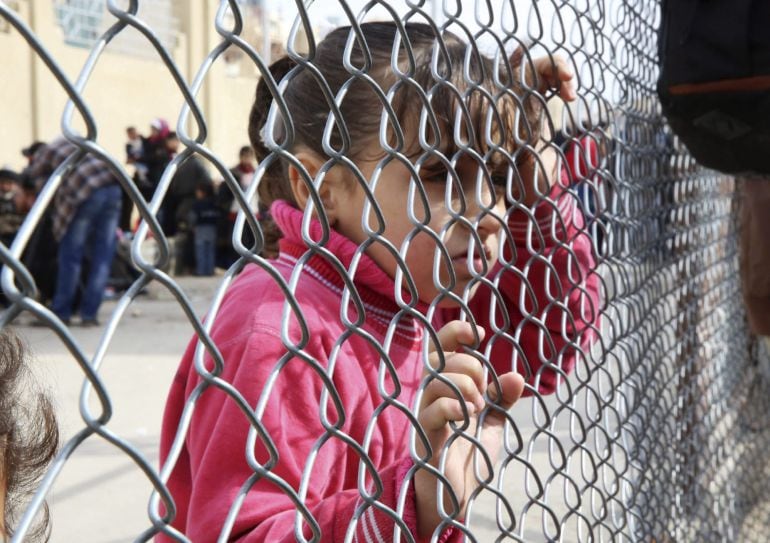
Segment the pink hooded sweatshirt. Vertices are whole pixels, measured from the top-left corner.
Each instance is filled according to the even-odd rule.
[[[291,314],[287,330],[281,330],[286,298],[273,277],[257,265],[248,265],[227,292],[210,334],[225,360],[220,379],[238,390],[256,415],[269,442],[257,435],[255,441],[247,441],[251,425],[235,401],[219,387],[209,386],[197,399],[185,441],[167,485],[177,507],[171,526],[196,543],[216,540],[229,518],[228,540],[248,542],[294,542],[299,510],[305,538],[320,530],[321,542],[343,542],[350,528],[354,543],[391,542],[396,524],[416,535],[416,515],[409,448],[410,414],[423,372],[421,349],[426,334],[419,321],[401,311],[394,300],[394,281],[364,255],[353,280],[366,310],[363,325],[350,331],[341,322],[343,280],[334,266],[319,253],[310,257],[301,235],[302,212],[283,202],[275,202],[270,211],[284,235],[273,267],[288,282],[297,266],[301,266],[294,296],[303,314]],[[499,374],[514,369],[526,376],[528,385],[544,394],[552,392],[595,335],[599,311],[599,287],[590,240],[584,232],[582,215],[575,209],[574,198],[556,188],[552,194],[553,202],[542,202],[531,217],[517,212],[510,222],[516,254],[503,255],[515,262],[515,271],[500,272],[500,264],[488,277],[500,277],[498,288],[504,299],[491,312],[492,290],[482,285],[469,305],[478,323],[488,329],[481,353],[492,344],[489,357]],[[197,340],[193,337],[169,392],[162,428],[161,459],[165,464],[188,398],[202,381],[192,361]],[[347,269],[358,246],[333,231],[325,247]],[[459,309],[438,310],[432,324],[437,329],[459,315]],[[381,361],[380,345],[387,354],[399,379],[397,383]],[[461,530],[446,528],[440,541],[460,540]],[[300,505],[294,504],[286,488],[305,495]],[[512,326],[502,334],[502,311],[507,311]],[[311,227],[313,239],[321,239],[321,226],[316,220]],[[361,460],[363,451],[372,460],[373,474]],[[390,322],[397,322],[391,337],[385,337]],[[299,321],[305,322],[309,335],[303,338]],[[204,362],[210,372],[214,366],[208,354]],[[349,308],[348,319],[356,320],[355,308]],[[323,412],[320,407],[325,390],[328,394]],[[158,541],[174,540],[161,533]],[[522,277],[533,287],[525,289]]]

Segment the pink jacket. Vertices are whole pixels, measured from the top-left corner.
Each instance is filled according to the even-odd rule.
[[[225,362],[220,378],[237,389],[252,408],[275,449],[272,457],[262,436],[248,442],[250,424],[234,400],[218,387],[209,386],[197,400],[183,448],[167,483],[177,508],[172,526],[195,542],[215,541],[230,513],[234,518],[228,539],[249,542],[294,542],[299,509],[305,538],[318,529],[324,542],[342,542],[350,528],[355,542],[391,542],[396,518],[404,519],[400,527],[416,533],[415,501],[408,471],[414,466],[408,450],[409,416],[423,372],[420,350],[425,334],[419,322],[399,311],[393,297],[394,282],[365,256],[359,264],[354,283],[367,311],[362,327],[349,331],[340,321],[343,281],[334,267],[320,255],[308,257],[301,235],[302,212],[283,202],[276,202],[270,211],[284,234],[274,268],[287,282],[302,261],[295,295],[302,314],[291,313],[287,331],[280,328],[286,300],[274,277],[256,265],[248,266],[228,290],[211,332]],[[523,213],[511,222],[516,252],[516,272],[492,273],[491,279],[499,275],[499,288],[511,320],[510,336],[493,334],[490,322],[491,289],[480,290],[470,304],[478,323],[489,329],[481,353],[489,346],[490,358],[499,373],[517,369],[541,394],[553,392],[560,376],[572,370],[580,350],[593,335],[598,317],[598,282],[589,238],[581,231],[583,219],[568,196],[554,192],[559,214],[546,202],[534,211],[542,236],[527,233],[529,219]],[[161,460],[165,462],[189,396],[202,380],[192,364],[196,341],[193,337],[170,390],[162,427]],[[348,268],[357,246],[334,231],[325,247]],[[456,308],[437,313],[432,324],[436,329],[459,315]],[[397,384],[381,361],[381,344],[398,376]],[[288,487],[306,495],[298,507],[283,490]],[[459,532],[446,529],[441,541],[459,539]],[[365,452],[377,473],[370,473],[361,459]],[[317,221],[312,225],[314,239],[320,239],[321,227]],[[386,339],[388,324],[395,319],[395,334]],[[522,289],[522,275],[535,289]],[[302,337],[300,322],[304,322],[310,335]],[[361,495],[368,492],[374,505],[368,505]],[[240,492],[247,487],[243,500],[233,505]],[[399,510],[399,494],[405,490],[405,501]],[[496,319],[498,331],[503,322],[498,308]],[[208,356],[205,364],[210,371],[214,365]],[[512,335],[520,349],[512,348]],[[319,407],[327,391],[323,412]],[[352,307],[347,317],[356,319]],[[292,353],[284,343],[296,346]]]

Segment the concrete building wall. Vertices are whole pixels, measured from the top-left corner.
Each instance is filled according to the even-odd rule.
[[[120,160],[124,157],[125,128],[133,124],[145,135],[152,119],[163,116],[174,129],[184,100],[166,67],[157,56],[127,54],[111,44],[103,53],[83,92],[84,99],[96,122],[98,143]],[[20,150],[34,140],[48,141],[60,134],[62,115],[67,98],[66,93],[42,61],[15,30],[7,25],[0,29],[0,120],[0,164],[20,168],[25,164]],[[228,164],[236,162],[238,147],[248,143],[247,130],[248,114],[257,81],[253,68],[234,73],[221,58],[211,69],[197,98],[207,124],[206,145]],[[214,18],[218,4],[215,0],[173,0],[174,11],[179,23],[175,44],[169,51],[184,80],[190,84],[209,51],[221,40],[214,27]],[[17,0],[9,3],[37,36],[71,81],[76,82],[91,49],[67,44],[55,13],[55,0]],[[83,132],[84,125],[76,112],[73,125]],[[126,28],[124,34],[138,33],[135,29]],[[111,24],[115,19],[108,14],[104,16]],[[189,133],[194,136],[198,131],[192,128]]]
[[[4,23],[0,29],[0,65],[2,72],[0,79],[0,166],[7,164],[15,167],[22,163],[23,158],[19,153],[20,149],[35,137],[34,114],[32,110],[32,54],[25,41],[8,23]],[[29,21],[29,5],[23,3],[17,7],[20,17]]]

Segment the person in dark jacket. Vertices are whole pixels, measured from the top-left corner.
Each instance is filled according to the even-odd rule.
[[[151,132],[149,137],[143,138],[143,143],[141,155],[135,162],[136,166],[145,173],[142,179],[138,178],[136,180],[141,193],[147,201],[151,199],[166,167],[171,160],[166,145],[166,140],[170,132],[168,124],[164,119],[157,118],[151,122]]]
[[[217,193],[217,203],[221,212],[218,229],[217,246],[217,262],[220,267],[227,268],[235,262],[239,256],[233,246],[232,239],[233,231],[238,210],[238,205],[229,186],[224,182],[219,185]],[[255,152],[250,146],[242,146],[239,152],[239,163],[229,170],[243,191],[246,190],[250,184],[255,171]],[[242,243],[247,247],[254,245],[254,237],[249,228],[245,226],[242,237]]]
[[[174,271],[175,275],[182,275],[193,272],[195,268],[195,259],[194,240],[191,226],[189,220],[192,207],[196,200],[196,188],[202,184],[212,184],[211,176],[201,161],[195,156],[190,156],[179,165],[161,207],[161,226],[166,236],[174,238],[175,252],[175,260]],[[175,132],[170,132],[166,139],[166,147],[168,155],[172,158],[179,152],[180,142]]]
[[[202,182],[197,185],[195,193],[196,199],[192,206],[190,213],[190,224],[192,225],[195,249],[196,275],[201,276],[210,276],[214,274],[216,254],[217,226],[220,216],[220,211],[215,200],[214,187],[211,182]]]

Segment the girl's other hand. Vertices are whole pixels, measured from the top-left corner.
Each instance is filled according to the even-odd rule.
[[[505,424],[505,416],[496,410],[486,410],[481,431],[477,431],[479,416],[486,406],[485,389],[488,397],[504,410],[508,410],[522,394],[524,383],[523,378],[514,371],[498,376],[503,398],[496,402],[497,390],[494,383],[487,385],[481,363],[475,357],[456,351],[464,345],[472,345],[475,340],[471,324],[461,321],[451,321],[437,333],[446,363],[440,374],[448,381],[455,385],[462,395],[460,400],[447,383],[435,378],[425,387],[420,403],[418,419],[429,440],[432,452],[430,464],[437,468],[446,443],[454,433],[449,424],[451,420],[460,424],[464,421],[462,406],[463,402],[471,419],[465,432],[481,441],[493,465],[497,462]],[[479,486],[474,473],[474,446],[466,439],[458,438],[448,448],[443,471],[459,503],[460,509],[456,518],[464,518],[468,500],[475,489]],[[425,469],[420,469],[415,476],[415,482],[418,534],[420,538],[429,537],[441,521],[441,517],[438,513],[437,479]],[[453,508],[448,489],[444,487],[444,511],[451,513]],[[436,346],[432,344],[430,362],[433,367],[438,367],[439,357]],[[480,471],[482,477],[489,476],[482,461]],[[424,457],[425,453],[418,444],[418,454]],[[483,329],[479,329],[479,335],[483,340]]]

